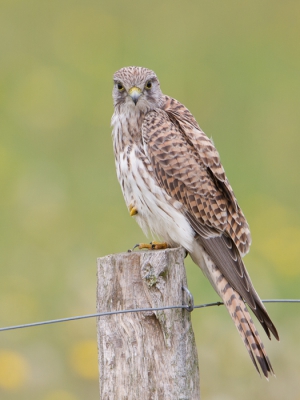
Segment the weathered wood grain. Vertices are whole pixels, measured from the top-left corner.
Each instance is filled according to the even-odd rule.
[[[152,312],[143,312],[101,317],[97,321],[100,382],[100,400],[200,400],[199,374],[197,353],[190,315],[187,310],[176,309]],[[187,286],[184,262],[184,249],[179,248],[165,250],[112,254],[98,259],[97,312],[138,308],[155,307],[186,304],[186,295],[182,289],[183,285]]]

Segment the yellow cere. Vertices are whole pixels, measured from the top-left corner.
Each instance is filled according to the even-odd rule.
[[[137,94],[141,94],[141,89],[135,86],[131,87],[133,88],[130,88],[128,92],[130,96],[131,96],[136,93]]]

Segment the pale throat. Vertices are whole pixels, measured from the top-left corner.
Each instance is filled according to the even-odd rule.
[[[119,122],[121,126],[121,132],[122,138],[125,143],[127,142],[134,143],[141,145],[142,141],[142,124],[144,120],[145,114],[149,111],[147,108],[135,106],[131,106],[129,107],[125,104],[120,111],[119,116]]]

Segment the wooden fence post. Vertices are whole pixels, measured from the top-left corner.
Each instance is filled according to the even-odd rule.
[[[153,312],[139,312],[99,317],[97,323],[100,382],[100,400],[200,400],[200,390],[198,360],[196,346],[189,312],[184,309],[173,309]],[[109,255],[98,259],[97,312],[142,308],[147,308],[186,304],[187,297],[181,286],[187,286],[184,262],[185,251],[181,248],[154,251],[144,251]]]

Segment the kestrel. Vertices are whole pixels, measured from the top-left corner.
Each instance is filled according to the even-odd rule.
[[[151,70],[140,67],[125,67],[114,73],[114,85],[113,89],[114,111],[112,119],[113,130],[112,134],[117,174],[127,207],[145,233],[149,233],[161,239],[171,247],[183,246],[191,256],[194,262],[199,266],[223,301],[242,338],[255,367],[259,373],[258,364],[266,377],[274,372],[261,340],[245,304],[249,306],[271,340],[271,332],[278,341],[278,333],[257,293],[254,288],[244,264],[242,258],[249,250],[251,242],[250,230],[244,215],[240,208],[227,178],[218,153],[213,143],[204,133],[189,110],[177,100],[163,94],[156,74]],[[154,248],[165,247],[154,244]]]

